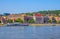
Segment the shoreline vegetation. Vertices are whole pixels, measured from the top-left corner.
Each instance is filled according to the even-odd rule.
[[[9,24],[12,23],[21,23],[19,24],[23,23],[22,24],[26,23],[30,26],[60,26],[60,10],[50,10],[46,11],[42,11],[34,12],[29,13],[31,12],[27,13],[14,14],[6,13],[2,14],[4,15],[0,14],[0,26],[4,26],[8,24],[9,22]]]

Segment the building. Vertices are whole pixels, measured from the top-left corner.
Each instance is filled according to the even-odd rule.
[[[55,17],[52,17],[52,23],[56,23],[56,21]]]
[[[16,19],[21,18],[19,19],[23,20],[24,23],[24,16],[26,16],[26,14],[11,14],[7,16],[5,16],[7,21],[8,20],[10,19],[13,20],[13,23]]]
[[[34,13],[33,16],[33,20],[34,18],[35,23],[43,23],[43,14]]]
[[[48,23],[49,17],[48,16],[44,16],[44,21],[43,19],[44,23]]]
[[[52,17],[54,16],[48,16],[48,17],[52,22]]]
[[[24,16],[24,23],[28,23],[29,20],[34,18],[32,17],[34,16]]]
[[[8,22],[6,20],[5,17],[2,16],[1,19],[1,23],[4,24]]]
[[[55,19],[57,22],[58,24],[60,21],[60,17],[55,17]]]

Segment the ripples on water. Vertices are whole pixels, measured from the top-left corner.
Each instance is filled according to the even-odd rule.
[[[14,26],[16,27],[0,27],[0,39],[60,39],[60,26],[16,26],[18,27]]]

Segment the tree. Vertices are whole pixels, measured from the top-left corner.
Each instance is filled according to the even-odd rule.
[[[7,21],[6,19],[7,23],[13,23],[13,20],[9,19]]]
[[[10,13],[5,13],[2,15],[6,16],[10,15]]]
[[[57,23],[57,22],[53,16],[52,19],[52,23]]]
[[[48,23],[51,23],[51,20],[48,20]]]
[[[50,10],[46,11],[39,11],[36,13],[48,14],[54,14],[59,15],[60,14],[60,10]]]
[[[30,19],[29,18],[28,23],[34,23],[34,19]]]
[[[33,16],[33,13],[26,13],[27,16]]]
[[[60,20],[58,20],[58,23],[60,23]]]
[[[17,22],[23,23],[23,20],[22,20],[19,18],[14,21]]]

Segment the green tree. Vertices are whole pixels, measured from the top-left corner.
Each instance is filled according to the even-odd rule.
[[[59,15],[60,14],[60,10],[50,10],[46,11],[39,11],[36,13],[48,14],[54,14]]]
[[[48,23],[51,23],[51,20],[48,20]]]
[[[23,20],[22,20],[19,18],[14,21],[17,22],[23,23]]]
[[[57,22],[60,23],[60,20]]]
[[[7,23],[13,23],[13,20],[9,19],[7,21],[6,19]]]
[[[57,21],[56,20],[52,20],[52,23],[57,23]]]
[[[2,15],[6,16],[10,15],[10,13],[5,13]]]
[[[26,13],[27,16],[33,16],[33,13]]]
[[[34,23],[34,19],[30,19],[29,18],[28,23]]]

